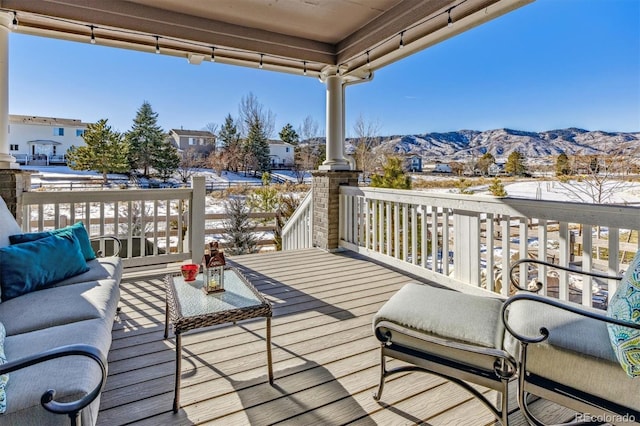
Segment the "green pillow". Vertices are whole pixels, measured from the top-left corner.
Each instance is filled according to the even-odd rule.
[[[6,393],[5,388],[9,379],[9,374],[2,374],[0,377],[0,414],[5,413],[6,409]],[[0,322],[0,364],[6,364],[7,360],[4,349],[5,338],[6,336],[6,331],[4,325]]]
[[[607,308],[607,313],[609,317],[634,323],[640,323],[640,251],[638,251],[625,273]],[[631,377],[640,376],[640,330],[633,329],[612,324],[607,324],[610,338],[616,357],[627,374]]]
[[[91,245],[88,234],[82,222],[77,222],[76,224],[55,230],[32,233],[18,234],[9,236],[10,244],[16,244],[34,241],[46,237],[70,230],[72,231],[78,240],[83,254],[86,261],[92,260],[96,258],[96,255]]]
[[[72,231],[68,230],[34,241],[11,245],[0,249],[0,285],[3,301],[8,300],[39,289],[45,288],[65,279],[85,272],[89,270],[80,248],[80,244]]]

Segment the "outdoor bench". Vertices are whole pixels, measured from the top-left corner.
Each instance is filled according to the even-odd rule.
[[[0,305],[0,412],[0,425],[62,425],[70,424],[94,425],[97,419],[101,393],[107,377],[107,356],[111,343],[111,334],[119,300],[122,262],[116,255],[86,261],[86,271],[12,298],[5,294],[8,270],[12,270],[6,262],[10,248],[9,237],[21,234],[21,229],[0,197],[0,282],[2,286],[2,301]],[[47,259],[35,259],[48,272],[59,265],[48,264]],[[65,252],[61,263],[71,262],[71,256]],[[26,261],[19,268],[36,268]]]
[[[373,319],[374,334],[381,343],[381,375],[376,400],[380,399],[386,376],[407,371],[424,371],[438,375],[462,386],[487,406],[503,426],[508,424],[508,383],[517,378],[518,405],[526,419],[532,424],[545,424],[533,415],[528,405],[530,395],[536,395],[577,411],[575,420],[593,423],[632,424],[640,423],[640,379],[634,380],[623,370],[612,345],[606,324],[625,326],[631,336],[640,332],[640,326],[600,310],[535,294],[520,287],[515,277],[517,268],[534,264],[598,278],[617,280],[621,289],[630,275],[640,282],[640,251],[622,278],[571,269],[532,259],[524,259],[514,263],[510,271],[511,283],[521,291],[505,300],[485,296],[473,295],[416,283],[406,284],[383,305]],[[501,400],[494,405],[469,384],[483,385],[498,392]],[[627,357],[637,364],[640,360],[638,333]],[[386,356],[405,361],[408,365],[386,370]],[[543,287],[538,282],[537,291]],[[635,316],[639,317],[636,305]]]

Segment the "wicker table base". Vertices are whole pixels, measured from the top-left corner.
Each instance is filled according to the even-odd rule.
[[[166,275],[165,279],[166,291],[166,314],[164,339],[168,338],[169,322],[173,325],[176,342],[176,356],[175,393],[172,411],[177,412],[180,405],[179,401],[181,376],[181,334],[186,331],[209,326],[226,323],[233,323],[243,320],[262,317],[266,317],[266,339],[268,375],[269,383],[273,384],[272,356],[271,351],[271,322],[272,310],[270,304],[236,268],[226,268],[225,273],[225,291],[206,295],[202,291],[203,282],[200,274],[195,281],[185,282],[181,274]]]

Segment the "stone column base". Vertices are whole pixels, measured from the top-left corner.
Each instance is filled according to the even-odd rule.
[[[331,251],[336,251],[339,247],[339,188],[341,185],[358,186],[358,177],[360,172],[351,170],[345,171],[319,171],[312,171],[313,205],[313,227],[312,231],[313,245],[324,250]]]
[[[0,195],[7,205],[9,210],[14,216],[19,224],[22,224],[22,209],[18,206],[21,206],[22,194],[30,189],[31,183],[31,172],[18,169],[0,169]]]

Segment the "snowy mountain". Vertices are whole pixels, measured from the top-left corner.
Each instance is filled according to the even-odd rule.
[[[496,158],[505,158],[516,149],[529,159],[555,156],[563,152],[568,155],[581,154],[599,154],[608,153],[640,155],[640,132],[634,133],[591,131],[575,128],[569,128],[539,132],[529,132],[510,129],[500,129],[484,131],[462,130],[455,132],[382,137],[378,148],[398,153],[418,154],[427,160],[431,159],[443,161],[463,160],[489,152]]]

